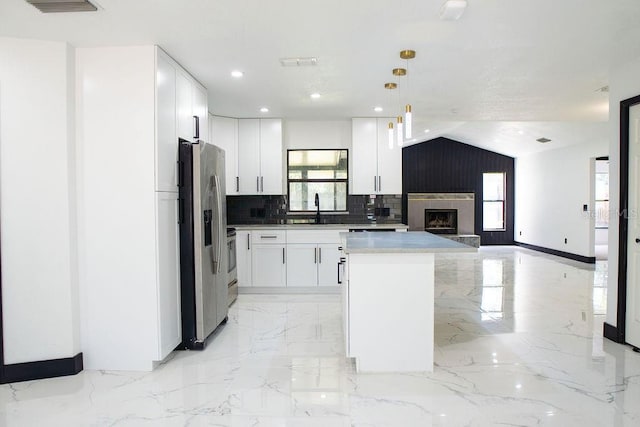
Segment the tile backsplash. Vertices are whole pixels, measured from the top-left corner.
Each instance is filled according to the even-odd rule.
[[[227,224],[283,224],[290,220],[297,220],[316,217],[314,213],[304,214],[299,213],[289,214],[287,208],[287,195],[273,195],[269,196],[253,195],[251,196],[227,196]],[[402,195],[349,195],[347,202],[348,214],[344,213],[337,214],[321,213],[321,222],[330,224],[334,223],[355,224],[374,222],[381,223],[401,223],[402,215]]]

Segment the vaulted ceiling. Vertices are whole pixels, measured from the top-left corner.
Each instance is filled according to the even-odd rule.
[[[231,117],[279,117],[295,120],[330,120],[372,116],[396,116],[407,101],[413,105],[415,142],[444,136],[513,156],[608,138],[608,93],[599,89],[608,85],[609,69],[640,55],[640,2],[634,0],[471,0],[459,21],[444,21],[438,16],[444,0],[346,0],[97,0],[98,12],[43,14],[23,0],[1,0],[0,5],[0,36],[66,41],[74,46],[159,44],[208,88],[210,112]],[[317,57],[317,66],[283,68],[279,59],[289,57]],[[401,49],[415,49],[417,56],[407,63],[398,56]],[[408,65],[407,77],[393,77],[391,69]],[[400,88],[394,91],[384,90],[384,82],[397,82]],[[242,70],[243,78],[231,77],[231,70]],[[543,145],[534,140],[543,136],[553,140]],[[313,91],[322,94],[318,100],[309,98]],[[372,109],[377,105],[384,108],[379,114]],[[260,107],[269,107],[269,113],[260,113]]]

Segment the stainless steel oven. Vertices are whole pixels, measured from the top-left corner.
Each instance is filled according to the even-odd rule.
[[[228,304],[229,306],[237,299],[238,293],[237,268],[236,255],[236,232],[235,228],[227,228],[228,268]]]

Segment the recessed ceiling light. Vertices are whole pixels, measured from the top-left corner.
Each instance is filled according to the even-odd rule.
[[[426,129],[425,128],[424,133],[429,133],[430,131],[430,129]]]
[[[374,108],[374,111],[377,112],[382,112],[383,110],[383,108],[379,106],[378,106]]]
[[[457,20],[461,17],[465,10],[467,5],[467,0],[447,0],[442,6],[440,13],[440,19],[443,20],[450,21]]]
[[[524,133],[524,131],[520,130],[519,129],[518,134],[523,135]]]
[[[322,96],[318,93],[313,93],[309,96],[313,99],[317,99],[321,97]]]
[[[269,112],[269,109],[266,107],[262,107],[261,109],[260,107],[260,112],[265,113]]]
[[[231,76],[235,78],[239,78],[243,77],[243,72],[238,70],[235,70],[231,72]]]

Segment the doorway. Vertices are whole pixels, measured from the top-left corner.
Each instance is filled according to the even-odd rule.
[[[619,226],[618,241],[618,290],[616,321],[616,325],[604,324],[603,335],[607,338],[620,343],[627,343],[640,349],[640,219],[638,215],[638,210],[640,199],[638,180],[640,176],[640,128],[640,95],[620,102],[620,202],[617,214]]]
[[[609,157],[598,157],[595,161],[595,241],[594,253],[597,261],[608,259],[608,240],[609,218]]]

